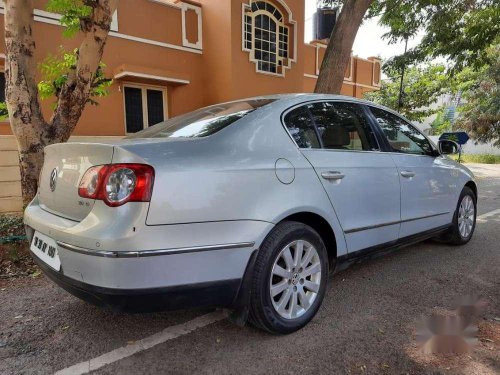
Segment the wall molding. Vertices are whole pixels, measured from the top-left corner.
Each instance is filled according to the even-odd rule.
[[[184,47],[194,48],[197,49],[202,50],[203,46],[202,21],[202,11],[201,7],[186,3],[183,2],[181,6],[182,20],[182,42]],[[193,11],[197,14],[198,39],[196,43],[192,43],[187,39],[186,20],[186,12],[190,10]]]
[[[366,88],[369,88],[374,90],[378,90],[379,88],[379,87],[363,84],[355,82],[344,81],[345,84],[355,86]]]
[[[202,54],[202,50],[193,48],[176,45],[170,43],[153,40],[135,36],[124,34],[118,32],[118,20],[117,11],[112,18],[117,30],[113,30],[113,22],[109,34],[109,36],[127,40],[135,41],[136,42],[171,49],[198,54]],[[60,23],[61,15],[38,9],[34,9],[34,20],[38,22],[54,25],[62,27]],[[4,2],[0,0],[0,14],[5,14]]]
[[[350,81],[344,79],[343,84],[347,84],[348,85],[361,87],[365,88],[369,88],[375,90],[379,89],[379,87],[375,86],[368,85]],[[304,76],[304,77],[314,79],[318,79],[318,75],[314,75],[305,73]]]
[[[381,86],[381,60],[377,59],[373,59],[372,62],[372,84],[377,87],[380,88]],[[375,68],[378,63],[379,69],[379,78],[378,82],[375,82]]]
[[[143,73],[127,71],[124,71],[119,73],[114,76],[114,79],[120,79],[126,77],[132,77],[149,79],[166,82],[175,83],[188,84],[191,82],[188,80],[175,78],[162,76]]]
[[[181,6],[174,3],[170,2],[166,0],[149,0],[149,1],[160,4],[161,5],[169,7],[176,9],[181,9]]]
[[[149,39],[128,35],[115,32],[110,32],[109,35],[113,37],[134,41],[140,43],[146,44],[153,45],[160,47],[178,50],[186,52],[189,52],[197,54],[202,54],[203,52],[201,50],[180,46],[164,42],[157,41]]]

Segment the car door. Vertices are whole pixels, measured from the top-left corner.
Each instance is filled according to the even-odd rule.
[[[376,139],[361,106],[354,103],[331,101],[322,101],[309,104],[291,111],[285,117],[285,124],[299,111],[309,124],[308,142],[304,142],[304,134],[291,134],[301,149],[302,154],[309,160],[328,195],[345,235],[348,251],[352,252],[397,240],[400,226],[400,193],[399,180],[395,164],[389,154],[380,152]]]
[[[403,238],[440,227],[451,223],[455,205],[456,171],[450,163],[444,162],[443,158],[436,152],[427,138],[411,124],[399,116],[379,108],[370,107],[371,112],[386,138],[388,150],[398,169],[401,189],[401,226],[399,238]]]

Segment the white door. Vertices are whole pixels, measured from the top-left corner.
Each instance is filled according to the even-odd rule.
[[[400,227],[400,190],[398,174],[390,154],[378,151],[378,145],[361,108],[357,104],[337,102],[318,102],[295,109],[285,116],[285,123],[304,155],[313,166],[329,197],[344,232],[349,253],[355,251],[397,241]],[[299,120],[303,123],[299,131],[297,124]],[[295,127],[290,126],[295,122]]]
[[[371,107],[372,112],[387,138],[392,151],[390,153],[398,169],[401,188],[401,226],[399,238],[403,238],[450,224],[453,217],[456,183],[453,173],[454,169],[450,164],[443,162],[443,158],[437,155],[427,138],[413,126],[400,117],[378,108]]]

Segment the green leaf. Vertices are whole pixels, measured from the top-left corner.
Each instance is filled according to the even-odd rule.
[[[38,84],[39,95],[43,100],[51,97],[58,97],[60,92],[67,81],[69,76],[76,69],[78,56],[78,48],[68,52],[61,47],[58,55],[48,55],[43,61],[39,63],[39,68],[42,74],[42,79]],[[103,97],[109,95],[109,88],[112,83],[112,79],[105,77],[104,72],[105,64],[101,62],[97,70],[92,83],[89,103],[95,105],[99,104],[91,97]]]
[[[365,96],[367,99],[386,106],[400,112],[411,121],[420,121],[429,116],[437,112],[440,108],[432,108],[432,105],[436,103],[442,94],[448,90],[449,84],[449,77],[444,66],[435,64],[425,65],[410,66],[405,69],[405,74],[403,82],[403,97],[401,108],[399,105],[399,99],[401,72],[392,66],[385,70],[389,79],[382,80],[381,90],[368,93]]]
[[[8,115],[7,106],[5,102],[0,102],[0,120],[4,120],[8,118]]]
[[[60,22],[65,28],[63,35],[66,37],[73,37],[80,29],[81,20],[82,20],[91,15],[92,7],[85,5],[82,0],[48,0],[46,8],[48,11],[61,14]]]

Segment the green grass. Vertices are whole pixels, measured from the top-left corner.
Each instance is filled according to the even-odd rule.
[[[494,164],[500,164],[500,155],[486,154],[463,154],[461,157],[461,161],[465,163],[473,163]],[[454,155],[451,157],[455,160],[458,160],[458,155]]]

